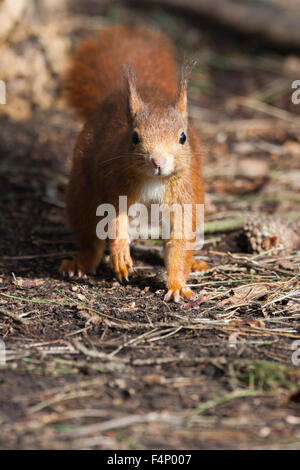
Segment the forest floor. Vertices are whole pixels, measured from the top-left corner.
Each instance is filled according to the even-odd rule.
[[[72,255],[75,249],[71,235],[66,228],[63,205],[68,161],[80,126],[66,106],[53,106],[47,110],[33,109],[27,119],[20,121],[1,116],[0,169],[1,191],[0,199],[1,231],[0,250],[0,333],[6,349],[6,362],[0,365],[0,448],[28,449],[300,449],[300,372],[296,341],[300,341],[300,321],[299,250],[286,255],[268,253],[262,256],[244,253],[238,242],[243,219],[247,213],[276,214],[284,219],[297,216],[300,202],[300,148],[299,133],[300,107],[291,103],[292,81],[300,77],[300,58],[264,48],[254,40],[227,36],[223,31],[199,30],[169,15],[147,13],[147,21],[164,27],[182,50],[197,52],[201,64],[194,70],[190,86],[190,114],[207,150],[204,173],[210,203],[204,247],[197,255],[210,265],[208,272],[191,274],[189,281],[197,295],[196,301],[173,304],[163,302],[165,276],[160,241],[134,241],[131,248],[136,268],[127,286],[119,285],[106,259],[96,274],[85,279],[64,279],[57,273],[61,259]],[[82,36],[88,23],[80,13],[77,23]]]

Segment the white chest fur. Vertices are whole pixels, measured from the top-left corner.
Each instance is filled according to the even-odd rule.
[[[139,203],[147,205],[150,204],[162,204],[165,190],[165,182],[159,178],[152,178],[147,181],[143,183],[140,194]]]
[[[139,198],[136,204],[142,204],[145,210],[141,212],[139,208],[137,218],[135,213],[130,218],[130,234],[131,238],[159,238],[159,227],[161,214],[159,214],[158,220],[152,220],[152,213],[153,207],[150,206],[153,204],[157,204],[160,206],[163,202],[166,184],[161,178],[152,178],[144,182],[141,188]],[[149,225],[151,219],[151,230]]]

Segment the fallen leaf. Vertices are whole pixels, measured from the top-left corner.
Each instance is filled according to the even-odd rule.
[[[21,288],[33,288],[41,285],[44,284],[45,281],[40,279],[26,279],[13,277],[13,283],[16,287]]]
[[[268,293],[268,289],[264,286],[259,285],[255,286],[250,286],[244,285],[246,286],[241,286],[233,289],[233,295],[230,297],[222,301],[221,304],[223,306],[235,306],[250,302],[251,300],[258,299],[262,297]]]

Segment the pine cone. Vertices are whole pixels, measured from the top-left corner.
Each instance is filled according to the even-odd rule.
[[[249,253],[259,254],[269,250],[273,249],[272,254],[287,254],[296,249],[299,243],[299,223],[291,222],[279,218],[279,217],[263,215],[250,215],[246,220],[244,224],[240,238],[240,245]]]

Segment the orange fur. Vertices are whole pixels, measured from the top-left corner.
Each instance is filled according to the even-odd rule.
[[[174,204],[203,204],[204,198],[202,175],[202,144],[187,119],[186,100],[186,80],[177,81],[177,71],[173,48],[169,40],[163,34],[150,31],[144,28],[133,28],[125,26],[117,26],[101,31],[96,39],[89,39],[79,46],[72,59],[66,74],[66,85],[70,103],[88,120],[78,138],[74,153],[73,162],[67,193],[67,214],[80,250],[75,260],[64,260],[60,270],[71,274],[82,274],[90,270],[95,270],[104,252],[105,242],[96,237],[96,226],[99,219],[96,215],[96,208],[103,203],[113,204],[118,209],[119,195],[127,195],[129,206],[138,201],[154,187],[154,197],[161,184],[163,188],[162,202],[170,206]],[[175,238],[172,230],[170,240],[165,242],[165,259],[168,275],[166,300],[179,300],[180,296],[190,299],[193,293],[185,284],[190,269],[205,269],[204,265],[195,264],[191,249],[185,249],[187,240]],[[111,260],[117,277],[127,279],[132,263],[127,240],[118,238],[109,240]],[[117,211],[115,221],[117,233],[128,231],[128,215]],[[188,139],[183,145],[179,140],[183,132]],[[137,143],[132,141],[134,131],[138,137]],[[193,231],[195,228],[195,213],[193,209]]]
[[[176,72],[176,64],[174,60],[174,49],[168,38],[159,32],[154,32],[141,27],[135,28],[123,25],[118,25],[99,32],[96,38],[87,39],[79,45],[71,60],[65,76],[65,84],[69,101],[84,118],[89,118],[91,114],[106,97],[124,85],[124,78],[122,72],[122,66],[130,65],[137,76],[137,81],[142,81],[144,85],[160,90],[172,99],[175,95],[177,88],[174,79]]]

